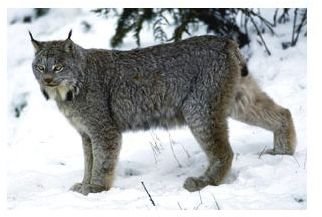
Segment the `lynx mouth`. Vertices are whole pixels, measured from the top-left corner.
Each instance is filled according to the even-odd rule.
[[[56,84],[44,84],[44,86],[49,87],[56,87],[60,85]]]
[[[45,87],[49,87],[54,88],[60,86],[61,84],[57,82],[53,82],[47,83],[48,82],[43,82],[43,84]]]

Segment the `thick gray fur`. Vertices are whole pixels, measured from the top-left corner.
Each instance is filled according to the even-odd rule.
[[[55,100],[59,109],[80,134],[83,142],[85,168],[83,181],[74,185],[71,189],[86,195],[92,192],[98,192],[110,189],[112,185],[114,171],[121,146],[121,136],[124,131],[147,129],[154,127],[160,127],[169,128],[175,126],[188,125],[196,139],[208,157],[209,165],[204,174],[199,177],[188,177],[183,186],[189,191],[197,191],[208,185],[219,185],[231,167],[233,153],[228,140],[227,123],[227,115],[235,114],[235,118],[242,119],[240,113],[232,113],[231,105],[238,106],[235,95],[243,72],[241,69],[244,65],[236,43],[228,39],[211,36],[205,36],[195,37],[178,42],[127,51],[95,49],[84,49],[72,41],[70,32],[67,40],[39,42],[30,35],[35,49],[35,56],[32,66],[34,74],[40,85],[41,90],[46,98]]]

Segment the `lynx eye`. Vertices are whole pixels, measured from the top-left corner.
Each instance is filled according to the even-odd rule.
[[[54,65],[53,67],[53,71],[57,73],[63,70],[63,66],[59,64],[58,65]]]
[[[39,72],[44,72],[45,68],[44,65],[37,65],[36,68]]]

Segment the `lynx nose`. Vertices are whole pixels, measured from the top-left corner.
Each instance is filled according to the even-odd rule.
[[[43,81],[48,84],[52,82],[53,80],[53,76],[46,74],[45,74],[43,78]]]
[[[54,80],[53,76],[49,75],[44,75],[43,80],[46,85],[50,85],[53,81]]]

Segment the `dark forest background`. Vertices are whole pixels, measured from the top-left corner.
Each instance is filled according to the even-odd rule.
[[[269,48],[266,44],[263,35],[267,31],[274,36],[278,34],[276,27],[281,24],[288,22],[293,22],[289,40],[282,42],[281,46],[285,49],[296,45],[298,39],[301,34],[306,37],[307,33],[306,27],[307,25],[307,8],[279,8],[273,9],[272,17],[263,16],[261,9],[249,8],[155,8],[126,8],[122,9],[98,8],[90,11],[107,20],[111,17],[117,17],[117,24],[114,35],[111,39],[107,39],[112,47],[117,47],[122,45],[124,38],[128,35],[133,35],[139,48],[141,44],[140,34],[145,24],[152,25],[152,32],[153,36],[158,43],[161,43],[181,40],[185,34],[191,35],[198,30],[201,26],[205,26],[208,34],[212,34],[220,36],[227,36],[233,39],[239,43],[240,47],[247,45],[250,41],[250,34],[257,34],[257,40],[264,48],[267,53],[271,55]],[[23,22],[27,23],[46,15],[51,10],[48,8],[35,8],[32,15],[25,16],[20,20],[14,20],[10,23]],[[170,34],[164,30],[167,25],[173,26],[173,32]],[[83,21],[84,28],[91,28],[90,24],[85,21]]]

